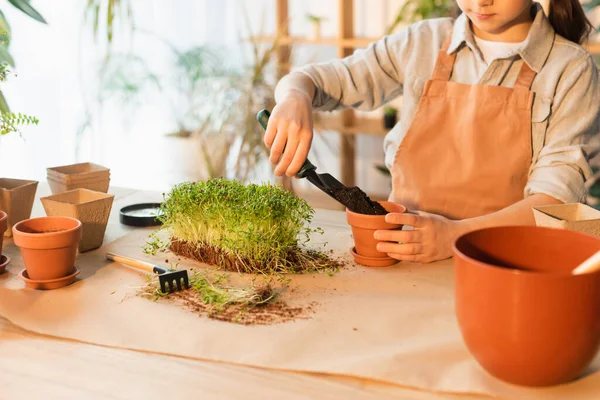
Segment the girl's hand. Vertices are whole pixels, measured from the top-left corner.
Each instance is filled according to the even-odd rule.
[[[307,158],[312,142],[313,135],[312,108],[312,101],[307,94],[301,91],[289,91],[286,95],[273,109],[269,120],[264,138],[264,143],[270,150],[270,162],[277,166],[274,171],[276,176],[282,176],[284,172],[287,176],[295,176],[301,168]]]
[[[459,221],[450,220],[442,216],[419,211],[414,214],[410,213],[390,213],[386,215],[386,222],[391,223],[412,226],[414,230],[379,230],[374,233],[375,239],[384,241],[377,244],[377,250],[386,253],[392,258],[403,261],[426,263],[434,261],[446,259],[452,256],[452,247],[454,242],[462,233],[462,226]]]

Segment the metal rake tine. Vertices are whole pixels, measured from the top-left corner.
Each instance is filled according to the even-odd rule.
[[[159,279],[160,283],[161,291],[164,293],[168,292],[167,291],[166,283],[165,280],[161,279]]]

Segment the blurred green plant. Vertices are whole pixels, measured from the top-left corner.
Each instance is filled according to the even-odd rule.
[[[129,26],[133,30],[133,14],[130,0],[88,0],[85,12],[85,20],[91,19],[94,38],[97,39],[103,28],[105,35],[107,46],[106,58],[110,58],[110,52],[113,41],[116,21],[120,19],[125,26]]]
[[[246,181],[268,152],[262,141],[262,129],[255,119],[256,111],[264,108],[272,109],[275,103],[273,96],[275,84],[270,68],[278,47],[281,34],[265,47],[253,42],[250,52],[250,61],[233,59],[238,53],[229,49],[218,51],[209,46],[195,46],[183,51],[153,33],[136,28],[136,32],[150,35],[169,48],[173,55],[173,76],[160,76],[150,70],[151,61],[132,54],[113,54],[104,66],[102,89],[107,96],[121,95],[128,105],[135,104],[135,99],[147,95],[148,91],[155,89],[168,99],[177,129],[168,136],[192,139],[197,146],[204,166],[205,178],[231,178]]]
[[[454,0],[407,0],[400,8],[394,20],[385,30],[385,34],[391,34],[402,22],[411,23],[430,18],[435,18],[451,16],[456,12],[456,6]]]
[[[600,0],[590,0],[590,1],[583,3],[582,4],[583,7],[586,13],[592,13],[599,5],[600,7]],[[600,26],[596,26],[596,32],[600,32]]]
[[[11,112],[10,108],[2,90],[0,90],[0,135],[5,135],[12,132],[18,132],[19,126],[31,124],[38,124],[39,120],[35,117]],[[14,59],[10,53],[9,48],[11,41],[11,28],[3,12],[0,10],[0,82],[6,82],[11,71],[9,67],[15,67],[15,63]],[[28,0],[7,0],[10,4],[31,18],[39,22],[46,24],[47,22],[38,11],[33,8]]]

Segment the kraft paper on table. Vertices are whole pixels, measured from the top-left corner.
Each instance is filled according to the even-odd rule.
[[[24,267],[19,252],[9,240],[4,251],[13,259],[5,274],[0,275],[0,314],[15,324],[33,332],[107,346],[268,368],[355,376],[433,391],[477,393],[513,398],[559,398],[596,399],[600,390],[600,357],[596,358],[586,376],[570,384],[547,389],[528,389],[506,384],[488,375],[474,360],[463,343],[454,314],[453,291],[453,269],[451,260],[426,265],[402,263],[386,268],[370,268],[353,265],[332,276],[317,274],[294,276],[292,280],[293,293],[285,292],[282,297],[290,306],[305,306],[315,301],[310,318],[271,325],[241,325],[200,317],[176,303],[164,300],[153,302],[133,294],[146,280],[146,273],[103,259],[106,251],[164,264],[165,255],[147,256],[140,250],[151,230],[140,229],[94,252],[80,255],[77,262],[82,271],[75,283],[68,287],[52,291],[27,290],[16,274]],[[328,246],[351,260],[347,250],[352,244],[349,226],[315,219],[315,224],[323,228]],[[181,260],[179,268],[198,264]]]

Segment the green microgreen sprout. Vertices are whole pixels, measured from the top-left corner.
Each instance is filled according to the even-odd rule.
[[[236,180],[212,179],[207,181],[187,182],[177,185],[166,195],[161,207],[162,215],[158,217],[170,235],[170,248],[173,253],[230,270],[245,273],[280,274],[314,272],[333,272],[339,270],[339,263],[332,260],[322,252],[306,247],[313,234],[323,234],[323,229],[309,227],[315,212],[306,201],[281,188],[281,186],[268,183],[246,185]],[[148,249],[160,249],[162,245],[153,238]]]

